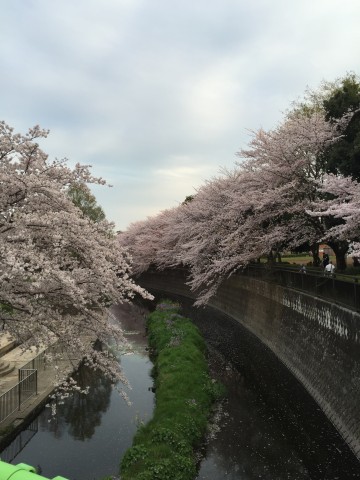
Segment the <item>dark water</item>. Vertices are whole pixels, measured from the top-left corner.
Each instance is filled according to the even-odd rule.
[[[201,464],[198,479],[264,480],[349,480],[360,479],[360,463],[316,403],[303,387],[277,359],[271,351],[260,344],[254,336],[227,317],[220,315],[216,322],[210,322],[212,312],[206,310],[193,316],[208,342],[210,366],[214,376],[220,380],[228,388],[228,394],[218,414],[219,431],[212,436]]]
[[[213,430],[202,461],[197,479],[258,480],[349,480],[360,479],[360,464],[334,429],[330,430],[328,424],[321,424],[322,416],[318,411],[320,419],[316,426],[318,433],[315,437],[311,432],[298,432],[298,424],[284,425],[281,416],[281,409],[270,407],[265,397],[236,370],[229,365],[217,352],[212,351],[213,374],[227,387],[227,397],[215,412]],[[309,411],[310,416],[315,414]]]
[[[260,364],[252,353],[256,348],[248,342],[248,347],[243,343],[244,359],[252,358],[252,364],[246,364],[233,356],[234,363],[229,362],[230,352],[220,352],[219,338],[223,340],[232,325],[225,326],[223,318],[224,333],[211,328],[211,334],[204,331],[209,340],[211,372],[214,377],[220,379],[228,389],[228,396],[217,408],[206,444],[200,460],[198,479],[217,480],[227,479],[232,480],[349,480],[360,479],[360,464],[318,408],[286,379],[282,370],[276,379],[275,370],[270,370],[270,360],[263,351],[258,353],[270,374],[257,376],[254,368],[258,369]],[[126,329],[139,332],[128,336],[135,348],[135,354],[119,358],[133,389],[128,393],[133,403],[130,408],[103,378],[90,373],[85,369],[80,370],[84,383],[91,384],[91,393],[87,396],[76,396],[69,400],[60,408],[55,422],[49,422],[50,412],[46,408],[33,423],[0,455],[2,459],[16,463],[23,462],[40,467],[40,473],[49,478],[59,475],[75,480],[99,480],[107,475],[118,475],[120,458],[131,444],[138,425],[151,417],[154,401],[152,392],[148,389],[152,386],[150,371],[152,366],[145,349],[144,325],[143,314],[138,310],[119,308],[117,314]],[[279,377],[292,392],[293,397],[280,396]],[[238,340],[234,330],[226,343],[228,349],[232,337],[238,353],[244,334]]]
[[[258,479],[275,480],[307,480],[312,478],[303,463],[300,452],[288,442],[285,432],[280,429],[274,415],[269,410],[264,400],[241,375],[216,352],[212,351],[213,374],[227,387],[227,397],[219,406],[214,416],[214,423],[205,455],[201,463],[197,479],[205,479],[253,480]]]
[[[199,328],[207,342],[209,349],[209,358],[213,375],[228,387],[228,398],[224,403],[215,426],[220,425],[220,429],[209,441],[204,457],[201,462],[198,479],[220,480],[224,478],[235,480],[255,480],[259,479],[274,480],[349,480],[360,479],[360,463],[342,438],[314,400],[299,382],[268,348],[263,345],[253,334],[231,318],[215,309],[206,307],[196,309],[191,305],[193,300],[172,294],[173,299],[179,301],[183,314],[191,318]]]
[[[108,475],[118,475],[120,460],[127,448],[131,446],[133,437],[140,423],[151,418],[154,404],[154,395],[151,390],[153,382],[150,373],[152,365],[145,350],[146,341],[143,334],[143,321],[135,311],[136,319],[130,323],[131,327],[142,327],[128,337],[135,349],[135,354],[119,356],[119,360],[132,388],[126,391],[132,404],[128,405],[114,388],[103,378],[83,367],[79,373],[79,382],[90,386],[90,393],[86,395],[75,395],[65,401],[64,405],[59,406],[55,420],[51,420],[50,408],[45,408],[40,414],[0,455],[2,460],[16,464],[23,462],[38,468],[38,473],[49,478],[60,475],[73,480],[98,480]],[[120,309],[119,314],[124,321],[126,328],[129,317],[126,309],[121,316]]]

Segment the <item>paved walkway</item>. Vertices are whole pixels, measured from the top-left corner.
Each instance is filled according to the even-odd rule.
[[[15,342],[11,337],[9,334],[0,334],[0,353],[1,357],[3,355],[14,346]]]
[[[6,435],[8,435],[9,430],[17,431],[24,422],[28,420],[40,410],[46,402],[48,396],[52,393],[56,379],[56,370],[50,365],[45,368],[38,369],[37,394],[29,399],[17,410],[0,423],[0,449]],[[32,347],[24,352],[21,347],[16,347],[1,356],[0,360],[7,363],[15,367],[11,372],[0,378],[0,395],[5,393],[15,386],[18,382],[18,369],[22,367],[44,350],[40,350]],[[79,360],[72,361],[67,360],[57,362],[60,371],[71,374]],[[7,342],[11,342],[11,338],[4,338],[6,335],[0,335],[0,353],[2,345],[6,347]]]

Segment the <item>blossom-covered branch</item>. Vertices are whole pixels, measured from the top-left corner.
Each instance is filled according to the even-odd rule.
[[[117,244],[112,224],[104,220],[95,223],[83,214],[66,193],[69,187],[91,182],[103,184],[104,180],[93,177],[88,166],[77,165],[73,170],[67,164],[66,160],[49,161],[47,156],[40,148],[36,140],[47,137],[48,132],[37,127],[31,128],[26,135],[16,134],[6,123],[0,122],[0,319],[2,328],[7,331],[23,346],[44,347],[57,340],[62,344],[70,358],[89,358],[93,367],[102,369],[112,380],[122,378],[118,363],[100,351],[94,356],[91,340],[98,339],[106,345],[111,337],[117,342],[124,342],[121,329],[110,320],[108,308],[113,303],[128,301],[138,293],[146,298],[148,294],[131,280],[130,256]]]

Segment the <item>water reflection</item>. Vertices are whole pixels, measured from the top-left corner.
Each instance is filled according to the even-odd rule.
[[[351,480],[360,478],[360,463],[311,396],[284,365],[279,361],[269,348],[265,347],[253,334],[239,323],[214,308],[194,309],[190,301],[174,295],[172,299],[180,301],[185,314],[194,320],[211,348],[210,359],[214,361],[214,373],[229,386],[229,402],[224,406],[227,417],[216,439],[210,441],[206,457],[201,464],[198,479],[217,479],[228,478],[236,480],[270,479],[283,480],[287,479],[296,480]],[[217,353],[225,360],[223,365],[217,358]],[[235,368],[226,369],[229,364]]]
[[[152,364],[145,349],[144,330],[133,331],[130,340],[134,347],[134,354],[121,356],[119,360],[132,388],[127,393],[132,403],[128,405],[114,388],[98,373],[90,370],[84,366],[80,369],[78,381],[82,385],[90,385],[90,391],[88,395],[77,394],[65,400],[64,404],[59,406],[56,419],[51,421],[51,411],[46,407],[37,418],[37,427],[31,430],[26,428],[0,455],[2,459],[16,463],[22,462],[38,467],[43,476],[50,478],[59,475],[76,480],[98,480],[106,476],[118,474],[120,460],[125,452],[131,445],[140,421],[147,421],[152,415],[154,400],[154,395],[151,390],[153,383],[151,375]],[[131,310],[126,306],[126,321],[130,322]],[[121,316],[121,309],[117,309],[117,315]],[[140,315],[134,310],[133,315]],[[140,318],[137,325],[141,326]]]
[[[38,431],[17,455],[13,456],[12,463],[18,463],[22,462],[35,466],[41,466],[42,475],[52,478],[58,474],[73,480],[98,480],[107,475],[117,475],[120,461],[125,452],[131,445],[140,420],[148,420],[152,415],[154,396],[150,389],[153,383],[151,376],[152,364],[145,355],[137,353],[122,358],[122,364],[124,371],[132,386],[129,396],[133,403],[129,407],[116,391],[105,382],[97,378],[94,384],[95,388],[86,397],[69,398],[57,413],[56,422],[50,421],[51,413],[50,408],[45,408],[38,417]],[[9,451],[15,452],[14,442],[21,443],[17,437],[9,447]],[[5,458],[2,452],[0,457]]]
[[[211,479],[224,478],[234,480],[249,480],[262,479],[269,480],[278,479],[307,480],[311,478],[296,451],[290,445],[283,432],[277,428],[275,420],[261,399],[241,375],[235,370],[230,368],[216,352],[212,352],[212,359],[216,358],[216,368],[212,375],[219,377],[227,388],[228,394],[226,399],[220,406],[215,418],[214,433],[210,438],[205,458],[201,463],[197,479]]]
[[[211,357],[214,367],[212,373],[226,385],[228,392],[227,398],[215,416],[214,434],[210,435],[205,456],[201,462],[197,479],[266,480],[352,480],[360,477],[360,464],[350,452],[346,445],[334,430],[330,431],[327,425],[319,421],[313,426],[319,429],[316,436],[306,426],[303,416],[296,419],[296,424],[292,425],[291,416],[282,416],[281,412],[285,410],[279,406],[277,410],[271,407],[267,398],[249,381],[233,368],[216,352],[212,350]],[[316,412],[308,411],[309,415],[315,421]],[[318,417],[322,420],[321,414],[318,410]]]
[[[85,395],[77,391],[69,397],[66,402],[58,404],[57,408],[58,413],[54,419],[49,422],[49,418],[43,417],[41,422],[44,428],[44,422],[49,423],[48,427],[54,434],[57,438],[60,438],[64,429],[67,428],[67,433],[77,440],[83,441],[91,438],[94,434],[97,426],[101,425],[102,416],[109,408],[112,389],[111,382],[98,371],[92,371],[89,367],[83,366],[74,377],[80,387],[84,388],[88,385],[91,393]]]
[[[198,479],[227,478],[235,480],[274,479],[280,480],[285,479],[302,480],[311,479],[296,451],[293,451],[285,438],[277,429],[271,430],[274,426],[270,418],[261,418],[261,411],[255,407],[250,394],[244,390],[241,402],[234,398],[232,391],[224,407],[224,413],[228,415],[225,419],[218,435],[210,444],[206,457],[203,461],[199,473]]]
[[[38,418],[37,418],[26,427],[23,431],[21,431],[11,444],[6,447],[1,453],[1,459],[6,462],[11,463],[15,459],[31,440],[38,431]]]
[[[234,480],[353,480],[360,477],[360,467],[357,461],[318,408],[302,394],[303,389],[297,388],[283,372],[271,367],[269,356],[250,343],[246,345],[244,332],[237,338],[236,330],[229,328],[224,318],[220,324],[225,329],[221,332],[216,331],[207,316],[203,324],[209,329],[208,338],[213,335],[216,348],[211,350],[210,356],[212,373],[225,383],[228,389],[228,397],[218,414],[205,456],[200,465],[198,479],[215,480],[225,479]],[[153,407],[152,379],[150,375],[152,365],[147,356],[143,325],[143,313],[124,306],[125,310],[118,306],[114,311],[119,318],[123,314],[125,328],[132,332],[129,337],[136,351],[135,355],[123,356],[119,359],[133,389],[128,392],[132,403],[130,408],[101,376],[83,367],[80,372],[79,382],[83,385],[91,384],[90,395],[70,397],[59,409],[55,424],[49,421],[51,413],[49,409],[45,409],[38,418],[38,422],[22,434],[9,449],[1,453],[1,458],[41,466],[43,475],[50,478],[59,475],[76,480],[98,480],[108,475],[117,475],[119,463],[125,451],[131,444],[139,422],[151,418]],[[233,340],[234,347],[231,363],[237,367],[233,369],[228,361]],[[226,345],[226,352],[219,353],[220,345]],[[286,389],[290,395],[281,396],[280,391]],[[132,322],[132,315],[136,316],[136,322]]]

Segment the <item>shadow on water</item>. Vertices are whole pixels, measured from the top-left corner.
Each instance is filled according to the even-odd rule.
[[[253,388],[240,373],[235,370],[217,351],[211,350],[212,375],[221,381],[227,388],[227,398],[217,409],[214,420],[214,424],[210,432],[206,453],[200,465],[198,479],[220,479],[243,480],[264,479],[268,480],[281,479],[303,480],[312,478],[303,464],[300,453],[290,445],[284,432],[277,424],[275,417],[269,410],[263,398]]]
[[[184,313],[198,325],[208,343],[211,374],[224,383],[228,391],[227,397],[217,408],[199,467],[198,479],[215,480],[351,480],[360,479],[360,464],[312,398],[270,351],[266,348],[250,333],[228,317],[207,309],[192,309],[189,300],[177,296],[184,308]],[[107,475],[116,475],[122,455],[131,444],[139,423],[151,418],[153,407],[152,379],[150,375],[152,365],[146,353],[146,339],[144,335],[144,311],[128,306],[122,306],[114,309],[135,348],[135,355],[120,356],[123,369],[132,386],[129,396],[133,404],[129,407],[103,377],[82,367],[79,373],[81,381],[92,386],[88,396],[77,395],[68,399],[60,408],[55,422],[50,421],[51,412],[46,408],[34,422],[25,429],[1,455],[2,459],[16,463],[23,462],[39,467],[42,475],[51,478],[59,474],[72,480],[99,480]]]
[[[89,385],[91,394],[84,395],[78,392],[73,393],[67,400],[57,406],[58,413],[51,422],[46,416],[41,417],[41,427],[44,428],[44,424],[48,423],[48,428],[56,437],[60,438],[65,430],[72,437],[76,440],[83,441],[91,439],[95,432],[97,427],[101,424],[102,418],[109,408],[112,391],[112,387],[111,382],[98,371],[93,371],[88,367],[82,366],[74,376],[74,378],[82,389]]]
[[[209,440],[205,456],[200,464],[198,479],[219,480],[224,478],[234,480],[253,480],[257,479],[274,480],[349,480],[360,479],[360,463],[317,404],[304,388],[270,350],[261,343],[253,334],[229,317],[214,309],[208,308],[193,309],[191,299],[173,295],[169,296],[182,304],[183,314],[193,319],[202,333],[208,344],[210,352],[209,357],[213,375],[225,384],[228,389],[228,398],[222,406],[222,412],[218,412],[214,433]]]
[[[16,464],[22,462],[38,467],[38,472],[49,478],[60,475],[73,480],[98,480],[108,475],[118,475],[120,461],[127,448],[131,446],[134,435],[140,423],[151,418],[154,404],[154,395],[151,389],[153,382],[151,375],[152,365],[145,350],[146,342],[144,335],[144,321],[142,312],[127,306],[116,310],[117,319],[124,320],[123,328],[127,331],[131,325],[131,334],[129,338],[135,352],[130,355],[123,355],[119,357],[123,370],[131,386],[126,392],[132,404],[129,406],[107,380],[99,372],[95,372],[84,366],[80,368],[77,375],[80,386],[90,385],[89,395],[76,393],[59,405],[56,417],[52,420],[50,408],[45,408],[33,422],[24,429],[0,455],[3,460]]]

